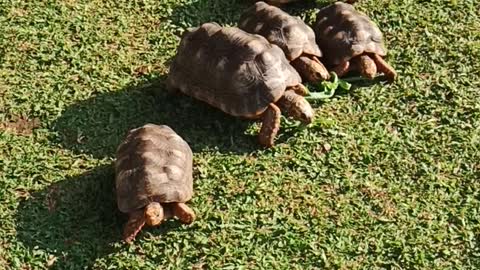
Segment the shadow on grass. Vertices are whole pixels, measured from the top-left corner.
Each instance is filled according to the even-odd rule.
[[[164,85],[165,75],[149,84],[131,87],[121,91],[97,95],[89,99],[73,105],[66,110],[55,122],[53,126],[59,136],[53,139],[58,141],[62,146],[75,152],[91,154],[96,158],[113,157],[117,147],[124,138],[129,130],[150,123],[167,125],[174,129],[181,137],[187,141],[194,152],[213,150],[223,152],[243,153],[253,151],[259,147],[256,136],[244,134],[247,128],[254,122],[233,117],[202,102],[178,93],[172,94],[166,91]]]
[[[245,10],[256,2],[256,0],[237,0],[233,1],[217,0],[199,0],[186,4],[177,6],[173,12],[171,19],[174,24],[180,27],[180,29],[187,29],[188,27],[197,26],[207,22],[216,22],[224,26],[236,26],[241,15]],[[281,6],[281,9],[293,15],[302,15],[307,10],[311,10],[325,6],[334,2],[331,0],[304,0],[287,4]],[[182,33],[176,33],[180,35]]]
[[[35,193],[31,197],[20,203],[17,213],[17,234],[18,239],[33,250],[38,247],[54,254],[58,258],[54,265],[58,269],[75,269],[90,265],[96,258],[104,256],[113,251],[113,243],[120,240],[121,230],[121,222],[117,213],[113,190],[114,184],[114,172],[112,166],[103,166],[81,175],[63,180]]]
[[[90,269],[93,265],[95,260],[120,251],[125,245],[121,237],[123,228],[129,216],[118,211],[116,201],[114,186],[114,171],[113,164],[101,166],[81,175],[69,178],[51,185],[43,190],[34,193],[27,199],[21,202],[17,209],[16,221],[17,239],[32,251],[37,249],[47,251],[57,258],[53,264],[53,269]],[[193,229],[183,225],[177,220],[167,220],[158,227],[145,226],[134,241],[141,241],[147,231],[157,238],[171,230],[184,231],[189,231]]]
[[[232,1],[218,0],[197,0],[183,5],[179,5],[175,8],[171,17],[170,18],[175,25],[184,30],[190,27],[195,27],[208,22],[215,22],[224,26],[228,25],[232,26],[236,25],[242,12],[250,5],[255,2],[252,0],[236,0]],[[176,34],[180,35],[183,33],[178,33]]]
[[[58,135],[53,140],[60,143],[64,147],[78,153],[85,153],[90,154],[97,158],[113,157],[117,146],[125,136],[128,130],[149,123],[169,125],[190,144],[194,152],[209,149],[213,149],[223,152],[244,153],[259,149],[256,136],[250,136],[243,133],[252,122],[230,116],[204,103],[181,94],[170,94],[165,91],[164,82],[167,76],[162,76],[156,80],[144,85],[134,85],[120,91],[96,95],[89,99],[70,106],[52,125]],[[201,0],[177,6],[173,12],[171,19],[180,29],[198,25],[210,21],[215,21],[221,24],[227,24],[236,25],[240,15],[246,8],[256,1],[250,0],[246,1]],[[315,0],[285,5],[286,10],[301,10],[305,8],[312,8],[316,5]]]

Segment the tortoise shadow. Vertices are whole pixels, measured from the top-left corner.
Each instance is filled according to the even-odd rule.
[[[242,153],[254,151],[259,148],[256,136],[244,134],[247,128],[252,122],[230,116],[207,104],[179,93],[172,94],[166,91],[164,84],[166,76],[161,76],[151,81],[140,85],[134,85],[119,91],[100,94],[91,98],[77,103],[67,108],[61,116],[54,121],[52,128],[56,131],[56,135],[51,138],[52,142],[58,143],[63,147],[78,153],[89,154],[97,158],[114,157],[116,149],[129,130],[148,123],[168,125],[188,143],[194,152],[205,151],[216,151],[232,153]]]
[[[254,3],[254,0],[236,0],[232,1],[216,0],[200,0],[198,1],[193,1],[189,3],[175,7],[172,14],[169,19],[177,26],[180,31],[185,30],[190,27],[195,27],[208,22],[216,22],[223,26],[233,26],[237,24],[241,14],[249,5]],[[175,33],[180,36],[183,33]]]
[[[184,30],[190,27],[195,27],[207,22],[216,22],[223,26],[236,26],[241,14],[249,7],[254,4],[257,0],[237,0],[233,1],[215,0],[200,0],[175,7],[170,18],[175,25],[181,30]],[[299,16],[310,21],[305,15],[305,11],[313,11],[317,8],[323,7],[334,2],[333,0],[310,0],[306,1],[300,1],[282,5],[280,8],[292,15]],[[175,33],[180,36],[183,33]]]
[[[101,166],[80,175],[68,178],[62,181],[53,184],[44,189],[31,194],[27,199],[21,201],[17,209],[16,220],[17,239],[28,247],[32,251],[39,248],[55,256],[56,260],[51,267],[55,269],[87,269],[92,267],[96,259],[101,258],[120,251],[125,245],[122,239],[122,230],[128,219],[127,215],[118,211],[115,195],[115,176],[113,164]],[[172,219],[164,222],[158,227],[146,227],[140,232],[135,241],[141,241],[145,236],[144,232],[151,232],[156,237],[164,234],[173,229],[187,231],[192,228],[182,226],[180,222]]]
[[[78,268],[79,264],[83,266],[89,266],[96,258],[105,256],[115,250],[113,243],[119,239],[121,228],[114,198],[114,193],[112,192],[114,175],[112,166],[102,166],[88,172],[53,184],[43,190],[37,191],[21,202],[17,210],[16,222],[17,226],[17,238],[32,250],[39,247],[55,255],[57,259],[53,266],[58,269]]]

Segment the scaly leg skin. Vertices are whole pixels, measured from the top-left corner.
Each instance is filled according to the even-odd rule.
[[[369,79],[374,79],[376,74],[377,74],[377,67],[375,63],[372,58],[370,58],[367,54],[363,54],[354,58],[357,67],[356,67],[363,77],[365,77]]]
[[[281,113],[279,108],[274,104],[272,102],[262,116],[262,126],[259,135],[258,134],[259,143],[265,147],[272,147],[280,126],[280,121]]]
[[[314,118],[314,111],[309,103],[304,97],[299,95],[289,88],[280,99],[277,103],[281,110],[290,116],[297,120],[299,120],[306,124],[308,124],[312,122]]]
[[[336,73],[338,77],[342,77],[343,76],[349,72],[351,67],[350,66],[350,62],[348,61],[344,61],[346,62],[341,63],[333,68],[332,71]]]
[[[147,225],[152,226],[156,226],[162,223],[164,219],[164,210],[161,204],[157,202],[151,202],[145,207],[144,214]]]
[[[291,64],[299,73],[303,78],[305,80],[311,82],[317,82],[327,80],[330,78],[329,72],[328,71],[323,64],[319,61],[317,57],[313,56],[302,55],[298,58],[292,61]]]
[[[387,78],[389,82],[393,82],[396,79],[397,75],[397,74],[393,67],[388,64],[381,56],[377,54],[373,54],[372,57],[377,67],[378,71],[384,73]]]
[[[182,223],[187,224],[189,224],[193,222],[196,218],[196,216],[193,210],[184,203],[175,203],[172,205],[173,215],[176,216]]]
[[[128,222],[127,223],[124,228],[123,234],[123,238],[125,242],[129,243],[134,240],[134,239],[139,232],[145,224],[146,220],[145,219],[144,210],[142,209],[143,210],[138,210],[134,212],[130,213]]]

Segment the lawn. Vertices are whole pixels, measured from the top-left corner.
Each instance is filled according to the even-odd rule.
[[[384,33],[389,53],[387,60],[400,74],[395,84],[354,82],[352,89],[329,100],[314,103],[316,122],[306,128],[289,119],[283,119],[276,147],[272,149],[259,149],[255,135],[259,131],[256,123],[234,118],[191,98],[166,93],[163,85],[183,29],[209,21],[233,26],[250,2],[219,0],[92,0],[34,1],[11,0],[0,3],[0,269],[405,269],[480,269],[480,2],[476,0],[359,0],[355,7],[371,16]],[[194,198],[190,203],[199,219],[188,227],[172,220],[159,227],[144,229],[132,245],[125,245],[120,238],[126,217],[117,212],[114,191],[114,151],[128,130],[149,122],[169,125],[189,143],[194,153]],[[315,12],[315,3],[292,5],[286,9],[310,22]]]

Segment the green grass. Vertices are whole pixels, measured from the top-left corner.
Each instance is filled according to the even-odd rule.
[[[355,83],[349,93],[315,105],[317,121],[307,130],[284,119],[276,149],[259,150],[255,136],[258,126],[254,123],[233,118],[188,97],[166,94],[163,85],[171,58],[179,41],[178,35],[187,28],[210,20],[232,26],[249,2],[240,0],[51,1],[29,1],[11,0],[0,2],[0,216],[0,269],[128,269],[434,269],[478,269],[480,265],[480,3],[475,0],[428,0],[422,1],[360,0],[356,7],[371,16],[384,32],[389,53],[387,60],[399,71],[399,80],[392,85]],[[143,230],[132,246],[122,244],[120,237],[125,217],[117,212],[113,190],[114,174],[112,164],[115,148],[128,130],[148,122],[171,125],[190,144],[194,152],[195,197],[190,204],[197,212],[198,220],[188,227],[171,220],[160,227]],[[289,10],[310,20],[315,11],[311,6],[293,5]]]

